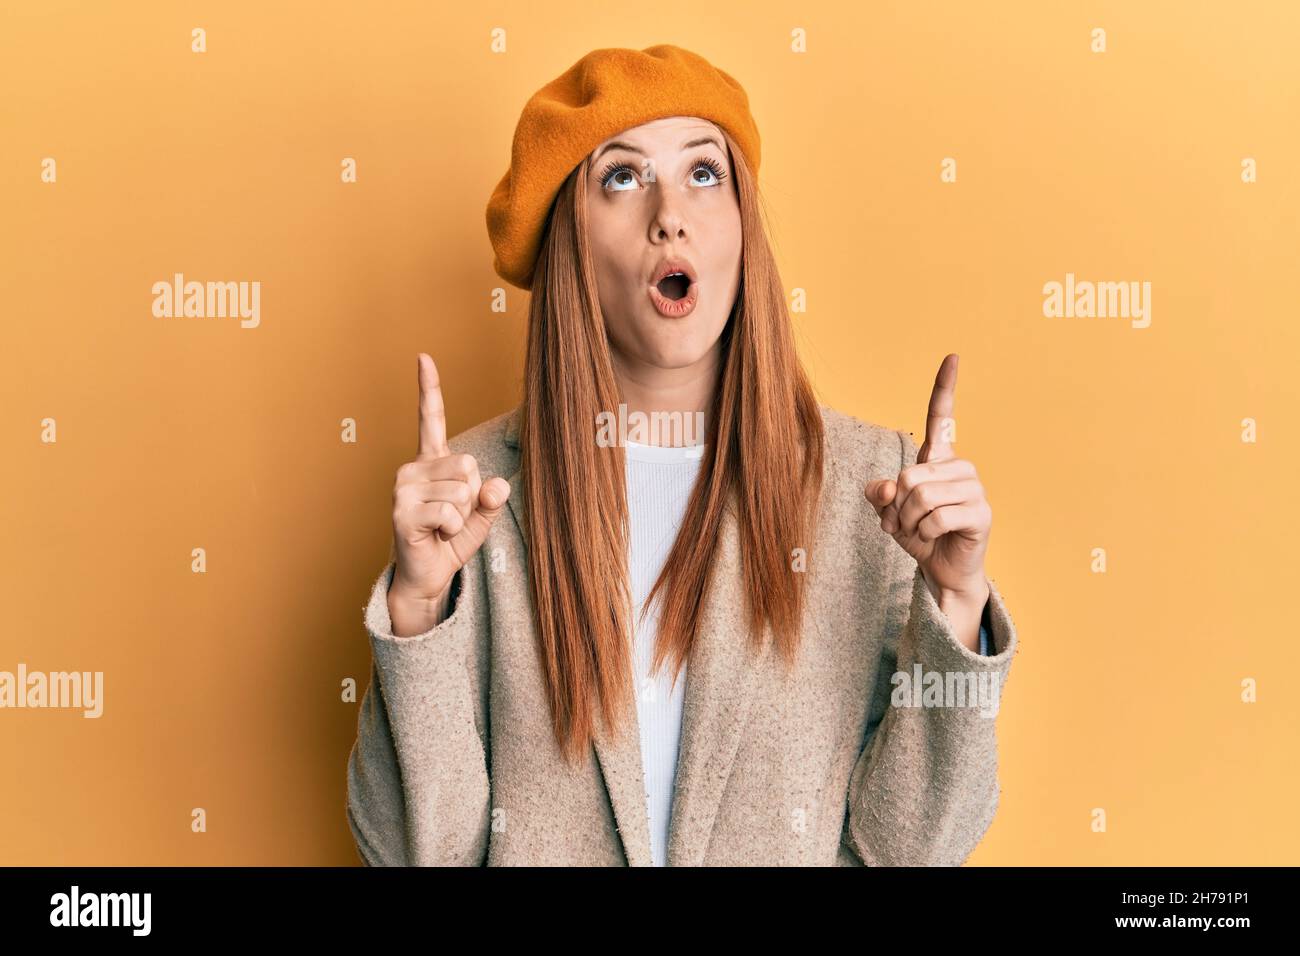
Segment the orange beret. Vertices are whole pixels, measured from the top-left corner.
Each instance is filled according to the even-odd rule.
[[[643,49],[609,48],[593,50],[529,98],[514,131],[510,166],[490,197],[486,212],[487,227],[495,255],[494,268],[499,276],[519,288],[530,289],[546,217],[563,181],[588,154],[609,137],[654,119],[678,115],[704,117],[724,129],[738,144],[751,171],[757,174],[760,158],[760,137],[744,90],[735,79],[696,54],[668,43]]]

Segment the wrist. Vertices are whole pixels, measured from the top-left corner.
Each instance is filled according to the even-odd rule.
[[[941,611],[948,620],[956,640],[971,651],[977,651],[979,647],[979,630],[985,607],[991,595],[991,591],[986,578],[981,586],[955,589],[939,588],[936,601]]]
[[[449,584],[438,596],[430,597],[414,594],[398,586],[391,588],[387,596],[387,601],[392,632],[396,636],[410,636],[423,633],[446,619],[451,588]]]
[[[941,609],[965,610],[974,609],[977,615],[982,614],[983,609],[992,594],[987,575],[981,575],[977,582],[953,588],[938,585],[922,566],[922,577],[928,589]]]
[[[991,589],[986,577],[980,583],[969,588],[954,589],[941,587],[937,589],[936,601],[945,612],[951,610],[956,611],[973,612],[977,618],[981,616],[984,608],[991,596]]]
[[[387,593],[390,600],[398,601],[402,604],[413,608],[434,606],[449,596],[456,574],[452,574],[440,591],[432,591],[427,581],[427,575],[423,580],[418,573],[414,580],[404,575],[400,567],[395,567],[389,582]]]

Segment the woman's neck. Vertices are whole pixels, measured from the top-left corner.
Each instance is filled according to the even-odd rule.
[[[626,437],[630,440],[649,445],[687,445],[702,444],[708,411],[712,405],[718,379],[717,349],[698,362],[688,367],[667,369],[630,361],[618,354],[612,355],[614,371],[627,420],[634,424],[642,422],[649,426],[639,434],[633,429]]]

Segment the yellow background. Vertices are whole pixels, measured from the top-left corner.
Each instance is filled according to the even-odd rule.
[[[1300,112],[1300,5],[1292,3],[413,3],[69,3],[7,2],[0,16],[0,272],[4,310],[0,418],[3,555],[0,669],[104,670],[105,713],[0,710],[0,864],[346,864],[357,862],[344,816],[346,759],[356,731],[357,705],[339,700],[344,677],[366,686],[370,656],[360,611],[390,547],[393,472],[416,449],[416,351],[440,362],[453,434],[515,405],[522,363],[526,296],[509,288],[509,314],[496,314],[483,206],[507,164],[513,126],[526,97],[592,48],[672,42],[703,54],[746,86],[764,143],[761,177],[785,288],[807,290],[808,311],[795,316],[801,351],[824,403],[921,436],[932,379],[945,352],[960,352],[957,453],[975,462],[995,510],[988,565],[1023,636],[1000,713],[1002,807],[973,864],[1298,864],[1296,587]],[[151,286],[177,272],[197,281],[261,281],[261,327],[241,330],[236,319],[154,319]],[[1042,286],[1070,272],[1080,279],[1151,282],[1153,321],[1043,318]],[[357,158],[359,182],[340,183],[342,158]],[[958,160],[958,182],[939,182],[942,158]],[[190,572],[193,547],[207,548],[208,573]],[[207,809],[207,833],[190,832],[191,808]],[[1242,158],[1258,160],[1258,183],[1240,181]],[[191,28],[206,28],[208,52],[191,53]],[[359,422],[358,444],[339,440],[345,417]],[[57,160],[57,184],[40,182],[42,158]],[[57,444],[39,441],[44,417],[57,419]],[[1240,702],[1241,680],[1258,681],[1258,703]],[[1107,53],[1090,52],[1092,28],[1107,30]],[[1108,551],[1108,573],[1089,570],[1096,547]],[[807,30],[807,53],[790,52],[793,29]],[[1241,442],[1245,417],[1258,421],[1258,443]],[[506,30],[507,52],[490,52],[492,28]],[[1093,808],[1106,810],[1107,832],[1091,832]]]

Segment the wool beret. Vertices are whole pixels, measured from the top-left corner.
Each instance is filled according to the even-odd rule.
[[[650,120],[673,116],[695,116],[712,121],[727,132],[739,146],[751,171],[757,174],[760,158],[760,137],[743,88],[731,75],[713,66],[701,56],[669,43],[638,50],[608,47],[592,51],[530,97],[522,111],[513,136],[510,167],[495,188],[487,204],[486,217],[496,274],[519,288],[530,289],[547,214],[562,184],[575,167],[605,139]]]

